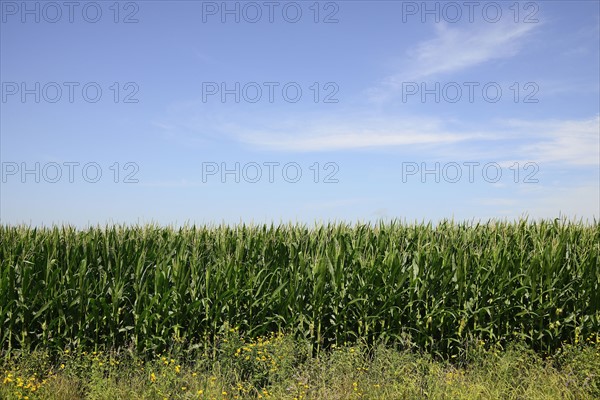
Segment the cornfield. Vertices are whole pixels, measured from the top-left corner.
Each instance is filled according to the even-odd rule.
[[[79,230],[69,226],[42,228],[19,226],[0,226],[0,349],[4,354],[41,347],[53,349],[82,346],[118,349],[132,346],[138,352],[155,352],[181,345],[197,350],[217,336],[224,326],[235,326],[251,337],[284,330],[311,343],[314,351],[354,341],[398,343],[408,337],[420,348],[444,355],[455,353],[469,339],[493,343],[519,339],[542,351],[554,350],[564,342],[600,332],[600,227],[596,221],[590,224],[557,220],[523,221],[514,222],[407,224],[396,222],[372,224],[332,224],[310,228],[302,225],[212,226],[172,228],[153,226],[110,226]]]

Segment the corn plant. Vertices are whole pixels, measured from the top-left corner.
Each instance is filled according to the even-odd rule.
[[[0,225],[0,348],[5,354],[42,347],[53,349],[81,346],[117,349],[132,346],[141,353],[177,348],[210,349],[224,326],[234,326],[253,338],[284,330],[312,343],[313,351],[355,341],[400,343],[407,335],[422,349],[445,355],[454,354],[470,339],[496,344],[518,339],[541,351],[553,351],[563,342],[600,331],[600,228],[597,222],[587,223],[561,220],[521,221],[516,222],[405,224],[396,221],[376,224],[282,225],[194,226],[174,227],[113,225],[79,230],[69,226],[38,228]]]

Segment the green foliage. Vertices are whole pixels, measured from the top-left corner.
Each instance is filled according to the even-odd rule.
[[[48,352],[25,353],[9,360],[0,358],[0,398],[10,400],[96,400],[135,399],[160,400],[165,399],[196,400],[277,399],[288,400],[313,399],[323,400],[346,399],[536,399],[600,399],[600,341],[591,336],[577,345],[565,345],[555,355],[543,358],[521,343],[515,342],[501,351],[476,344],[467,347],[465,358],[470,360],[466,366],[445,360],[436,360],[432,355],[411,350],[397,350],[379,343],[372,345],[361,343],[332,348],[309,358],[304,343],[283,333],[249,340],[233,329],[224,331],[217,336],[216,358],[208,361],[203,355],[195,359],[185,359],[169,353],[155,355],[144,361],[128,352],[119,353],[94,351],[68,350],[58,353],[55,363],[48,363]]]
[[[43,349],[91,348],[119,350],[132,347],[137,353],[153,354],[175,348],[204,353],[214,351],[218,333],[229,323],[249,338],[285,331],[310,344],[313,355],[334,344],[365,342],[404,343],[407,336],[420,349],[448,357],[459,355],[467,341],[482,341],[487,347],[517,339],[539,351],[552,352],[564,341],[573,342],[576,334],[586,337],[600,331],[600,228],[597,222],[587,224],[556,220],[531,222],[471,224],[443,222],[438,225],[389,223],[373,225],[333,224],[311,228],[299,225],[187,227],[177,229],[152,226],[112,226],[79,230],[72,227],[39,228],[0,226],[0,349],[6,354]]]

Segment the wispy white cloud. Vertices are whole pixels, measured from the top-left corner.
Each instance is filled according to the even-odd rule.
[[[405,146],[439,146],[466,141],[472,139],[485,139],[484,135],[479,132],[467,132],[456,129],[452,130],[442,120],[413,118],[405,118],[401,120],[394,118],[382,119],[378,118],[352,119],[334,118],[320,119],[310,122],[301,117],[291,117],[280,121],[271,121],[254,126],[250,124],[240,125],[231,124],[221,127],[223,134],[233,138],[237,141],[258,149],[276,151],[307,152],[330,151],[338,151],[358,149],[369,149]]]
[[[490,61],[512,57],[518,54],[523,47],[530,33],[541,24],[512,24],[508,23],[484,24],[471,24],[467,26],[459,26],[451,24],[440,23],[434,25],[435,33],[434,38],[420,42],[413,48],[409,49],[406,56],[407,62],[406,66],[396,73],[387,77],[379,84],[367,91],[371,100],[378,101],[386,100],[396,91],[401,88],[402,82],[420,81],[465,70],[485,63]]]
[[[529,136],[530,143],[519,146],[519,152],[526,158],[540,162],[563,163],[582,166],[589,165],[600,165],[600,115],[589,119],[577,120],[523,121],[509,121],[509,125]]]
[[[339,151],[357,149],[371,149],[407,146],[427,146],[432,155],[439,151],[446,158],[465,157],[466,153],[476,157],[478,147],[482,150],[482,158],[493,160],[507,167],[519,162],[557,163],[572,166],[600,165],[600,117],[577,120],[522,120],[496,121],[484,129],[475,129],[468,127],[451,129],[445,120],[431,120],[426,123],[418,118],[396,120],[360,122],[351,120],[303,125],[299,120],[296,124],[275,125],[265,129],[237,128],[230,126],[229,133],[234,135],[237,140],[257,148],[276,151],[308,152],[321,151]],[[490,146],[490,142],[506,143],[506,146]]]
[[[471,136],[463,134],[436,132],[427,133],[414,131],[395,131],[383,132],[371,131],[324,134],[311,134],[304,136],[291,134],[279,135],[267,134],[259,132],[244,134],[243,139],[246,143],[270,150],[291,151],[328,151],[373,148],[382,148],[392,146],[421,145],[433,144],[439,145],[467,140]]]
[[[539,24],[517,24],[499,23],[495,24],[473,25],[462,28],[445,24],[435,24],[436,37],[421,43],[412,51],[412,57],[414,64],[408,72],[417,79],[423,79],[438,74],[452,73],[479,65],[492,60],[516,56],[523,44],[522,39]]]
[[[568,167],[600,166],[600,115],[588,118],[578,119],[544,119],[528,120],[518,119],[496,120],[490,121],[485,129],[480,129],[478,136],[445,147],[441,159],[452,160],[468,154],[472,158],[476,160],[487,160],[496,162],[504,169],[510,168],[517,163],[522,166],[531,162],[541,164]],[[481,141],[479,137],[487,138],[487,141]],[[467,127],[465,132],[473,132]]]
[[[257,114],[238,116],[227,121],[213,114],[204,117],[196,115],[177,119],[162,125],[171,132],[178,131],[178,126],[189,137],[207,140],[227,140],[259,150],[294,152],[342,151],[368,149],[409,148],[419,149],[421,158],[435,158],[439,160],[485,160],[497,162],[505,169],[517,162],[522,165],[527,162],[550,163],[567,166],[600,165],[600,116],[576,120],[542,119],[533,120],[513,119],[494,120],[484,123],[475,124],[436,117],[391,117],[384,114],[352,115],[345,113],[330,116],[297,114],[283,114],[274,119]]]

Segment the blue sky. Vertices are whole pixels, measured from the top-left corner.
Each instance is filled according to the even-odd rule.
[[[113,222],[174,224],[197,223],[363,221],[398,218],[402,220],[552,218],[564,216],[591,220],[600,216],[600,14],[599,1],[476,2],[472,9],[463,2],[342,1],[252,2],[152,1],[116,2],[14,2],[1,2],[0,46],[2,90],[0,156],[2,164],[0,217],[2,223],[42,225],[69,223],[80,226]]]

